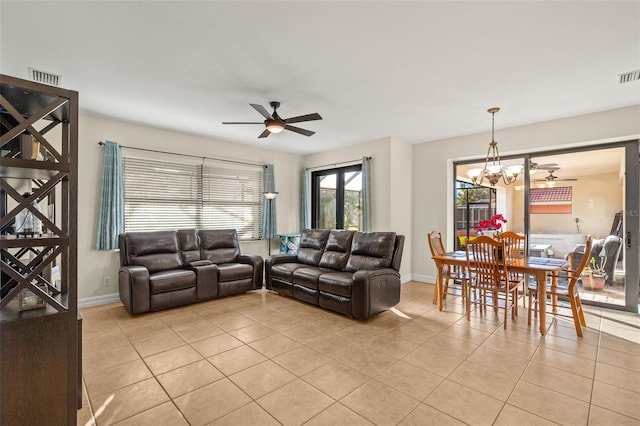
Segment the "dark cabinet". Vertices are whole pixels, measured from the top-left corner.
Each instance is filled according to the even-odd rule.
[[[0,424],[76,424],[80,376],[79,369],[79,325],[77,307],[77,175],[78,93],[0,74],[0,211],[0,266],[1,272],[0,313]]]

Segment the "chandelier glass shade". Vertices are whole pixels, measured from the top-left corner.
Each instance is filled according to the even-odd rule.
[[[495,115],[501,108],[494,107],[487,110],[492,114],[492,132],[491,139],[483,168],[477,168],[471,169],[466,173],[472,181],[474,185],[481,185],[486,179],[491,186],[495,186],[501,179],[506,186],[516,181],[517,177],[522,172],[522,166],[518,165],[504,167],[501,162],[497,143],[494,137],[494,127]]]

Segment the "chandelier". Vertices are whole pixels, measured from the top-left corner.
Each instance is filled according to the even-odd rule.
[[[497,143],[494,137],[494,128],[495,114],[501,109],[498,107],[488,108],[488,112],[492,114],[492,129],[491,140],[485,161],[484,168],[478,168],[470,169],[467,173],[474,185],[481,185],[486,177],[491,186],[494,186],[502,179],[506,186],[516,181],[518,174],[522,172],[522,167],[518,165],[503,167],[501,163]]]

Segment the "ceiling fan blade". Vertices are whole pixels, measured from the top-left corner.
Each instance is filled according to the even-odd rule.
[[[268,137],[271,133],[268,129],[266,129],[257,137],[260,138],[264,138]]]
[[[311,136],[316,133],[315,132],[297,127],[293,126],[287,124],[286,126],[285,124],[285,129],[301,134],[307,136]]]
[[[559,164],[555,163],[549,163],[541,164],[534,162],[530,162],[530,168],[534,170],[551,170],[556,171],[554,170],[559,170],[560,168]]]
[[[576,181],[579,179],[575,178],[563,178],[559,179],[556,179],[556,181]]]
[[[261,105],[255,104],[250,104],[253,108],[265,118],[268,119],[273,119],[273,118],[269,112]]]
[[[264,124],[264,122],[222,122],[222,124]]]
[[[289,118],[284,120],[287,123],[296,123],[301,122],[318,120],[322,120],[322,117],[317,113],[311,113],[313,114],[308,114]]]

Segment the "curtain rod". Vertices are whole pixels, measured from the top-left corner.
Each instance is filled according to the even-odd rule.
[[[335,166],[353,163],[354,164],[356,164],[362,162],[362,158],[358,159],[328,164],[304,168],[307,170],[317,169],[326,167],[331,166]],[[365,158],[369,160],[373,158],[372,156],[367,156],[363,158]]]
[[[187,154],[177,153],[164,151],[142,148],[119,145],[122,148],[149,152],[165,154],[172,155],[182,156],[194,158],[208,159],[217,161],[233,163],[246,165],[250,165],[261,166],[266,167],[266,165],[261,163],[243,162],[244,161],[230,160],[210,157]],[[105,145],[105,142],[99,140],[98,145]]]

